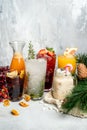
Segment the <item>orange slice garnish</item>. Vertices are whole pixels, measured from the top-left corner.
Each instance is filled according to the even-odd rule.
[[[28,100],[29,102],[31,98],[30,95],[24,94],[24,100],[28,102]]]
[[[27,107],[30,106],[26,103],[22,101],[23,102],[21,102],[18,104],[23,107]]]
[[[4,99],[3,102],[4,107],[5,106],[9,106],[10,105],[10,101],[8,99]]]
[[[77,48],[66,48],[65,52],[64,53],[65,56],[71,55],[75,55],[75,53],[77,50]]]
[[[18,116],[19,114],[19,113],[16,109],[12,109],[11,114],[15,116]]]
[[[46,54],[47,52],[47,50],[45,49],[41,49],[39,52],[39,54]]]
[[[10,78],[14,78],[17,77],[18,73],[18,71],[16,69],[15,71],[9,72],[8,71],[6,76]]]
[[[20,78],[22,78],[24,77],[24,70],[21,70],[20,75],[19,74]]]

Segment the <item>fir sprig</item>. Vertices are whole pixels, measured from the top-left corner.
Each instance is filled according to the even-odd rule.
[[[30,40],[28,50],[28,60],[31,59],[35,59],[35,52],[33,48],[33,46]]]
[[[63,103],[62,108],[65,109],[66,113],[68,113],[72,108],[77,107],[83,111],[86,111],[87,113],[87,79],[83,79],[85,80],[79,80],[77,85],[76,85],[72,91],[72,93],[68,96],[66,97],[66,101],[67,102]]]

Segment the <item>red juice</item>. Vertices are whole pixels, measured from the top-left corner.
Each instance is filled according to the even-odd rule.
[[[14,78],[6,77],[8,90],[9,92],[9,96],[11,101],[17,101],[22,99],[23,93],[23,92],[24,78],[21,78],[18,76]]]
[[[55,53],[50,51],[46,49],[43,49],[39,51],[37,55],[37,58],[42,58],[46,59],[47,63],[46,77],[45,82],[45,91],[49,91],[51,89],[52,85],[54,72],[56,61],[56,54]]]

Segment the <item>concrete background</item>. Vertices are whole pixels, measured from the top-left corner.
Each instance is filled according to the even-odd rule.
[[[9,41],[15,40],[19,40],[27,42],[25,48],[24,46],[23,53],[25,59],[27,56],[28,44],[30,40],[34,46],[35,52],[37,53],[39,49],[43,48],[47,46],[49,47],[53,47],[55,49],[57,56],[59,53],[63,53],[66,47],[76,47],[78,48],[78,52],[86,52],[87,48],[87,0],[0,0],[0,65],[5,65],[10,64],[10,63],[12,56],[12,50],[10,46],[9,45]]]

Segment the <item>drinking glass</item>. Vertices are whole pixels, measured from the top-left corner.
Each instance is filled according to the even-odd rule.
[[[29,59],[31,60],[27,60],[26,63],[26,70],[28,77],[28,91],[27,91],[30,96],[31,96],[31,99],[35,100],[42,99],[44,92],[45,79],[46,73],[46,60],[42,59]]]
[[[64,69],[65,67],[69,67],[68,68],[71,72],[73,75],[75,73],[76,67],[76,60],[75,56],[71,56],[59,55],[58,58],[58,68]]]
[[[45,59],[47,62],[46,76],[45,83],[45,87],[44,91],[46,92],[51,90],[52,86],[54,73],[56,61],[56,54],[52,52],[52,54],[46,50],[48,52],[44,54],[42,53],[43,54],[38,53],[37,56],[38,59],[41,58]],[[43,48],[43,50],[44,50],[44,49]]]

